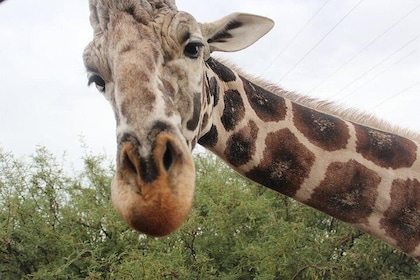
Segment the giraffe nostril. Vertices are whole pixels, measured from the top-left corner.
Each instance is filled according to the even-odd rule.
[[[124,152],[122,161],[123,169],[127,172],[136,176],[138,175],[138,171],[135,164],[131,158],[130,155],[132,156],[131,153],[127,152]],[[134,160],[136,160],[135,158]]]
[[[166,144],[166,148],[165,151],[163,155],[163,164],[166,171],[169,171],[172,166],[174,162],[174,150],[171,144],[169,142]]]
[[[123,152],[121,160],[122,171],[123,170],[129,174],[136,176],[139,174],[138,171],[136,163],[137,161],[135,153],[132,151],[134,150],[132,145],[127,145]]]

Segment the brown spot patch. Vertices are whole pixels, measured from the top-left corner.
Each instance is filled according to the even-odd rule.
[[[206,127],[207,127],[209,120],[209,116],[207,112],[206,112],[203,117],[201,126],[201,130],[202,130]]]
[[[187,129],[191,131],[194,131],[197,127],[199,123],[201,112],[201,94],[199,93],[195,93],[193,99],[193,115],[191,119],[187,122]]]
[[[203,146],[209,148],[210,148],[214,147],[217,143],[218,139],[218,135],[217,128],[213,125],[209,131],[203,136],[199,139],[198,143]]]
[[[381,180],[378,174],[353,160],[346,163],[336,162],[331,164],[326,171],[325,178],[315,190],[307,204],[315,208],[341,220],[348,223],[361,223],[366,222],[374,207],[378,193],[377,188]]]
[[[247,163],[251,159],[255,152],[256,148],[256,143],[258,132],[258,128],[256,124],[252,121],[250,121],[247,127],[243,128],[238,132],[232,135],[228,141],[225,153],[226,158],[229,163],[236,167]]]
[[[244,118],[245,114],[245,109],[244,104],[242,98],[240,94],[237,90],[229,90],[225,92],[224,99],[225,105],[222,117],[221,116],[221,121],[226,130],[229,131],[233,130],[240,121]]]
[[[149,73],[143,70],[147,67],[141,68],[132,63],[124,63],[124,58],[117,65],[116,71],[118,74],[115,84],[116,90],[121,96],[121,106],[120,111],[121,115],[125,117],[130,124],[136,122],[139,117],[139,108],[144,112],[151,112],[155,106],[156,98],[155,93],[147,86],[150,81]]]
[[[145,112],[152,112],[155,105],[156,96],[150,91],[146,89],[141,97],[137,96],[127,96],[123,101],[121,105],[121,115],[125,117],[128,123],[134,123],[138,121],[139,115],[140,117],[138,108],[141,108]]]
[[[314,162],[315,157],[313,153],[300,143],[294,134],[289,129],[284,129],[268,135],[265,142],[265,148],[262,159],[259,165],[246,174],[247,177],[265,186],[291,197],[294,196],[302,183],[308,176],[311,168]]]
[[[208,82],[207,89],[206,87],[206,92],[209,97],[209,99],[211,95],[213,98],[214,103],[213,104],[214,108],[218,104],[220,96],[220,90],[219,86],[215,77],[212,77]],[[209,102],[210,104],[210,99]]]
[[[417,147],[415,143],[407,139],[400,136],[357,125],[355,125],[357,137],[357,152],[363,155],[363,157],[382,167],[395,169],[407,167],[411,167],[414,162],[415,162],[416,158]]]
[[[286,116],[287,110],[285,99],[262,88],[241,77],[246,94],[251,106],[259,118],[264,121],[279,121],[284,120]]]
[[[381,225],[389,235],[391,237],[397,241],[397,246],[401,248],[404,252],[411,253],[420,243],[420,183],[417,179],[412,180],[395,180],[392,185],[391,192],[391,204],[387,211],[384,212],[384,217],[381,221]]]
[[[224,65],[220,63],[214,59],[210,57],[206,62],[206,63],[220,79],[224,82],[229,82],[234,81],[236,80],[236,76],[234,72],[230,69]]]
[[[162,79],[161,78],[163,87],[160,88],[160,89],[164,94],[164,95],[168,96],[173,99],[174,99],[175,95],[175,89],[170,82],[164,79]]]
[[[149,73],[146,72],[136,68],[131,65],[130,65],[126,67],[121,67],[117,70],[118,72],[121,68],[121,73],[117,78],[116,82],[116,86],[120,92],[131,92],[136,91],[133,89],[139,88],[140,85],[146,85],[150,83],[150,77]]]
[[[194,138],[191,143],[191,149],[194,149],[195,145],[196,147],[197,141],[197,137],[194,137]]]
[[[349,131],[345,122],[337,118],[302,106],[297,104],[293,104],[294,121],[295,125],[299,130],[299,131],[305,135],[311,143],[325,150],[330,151],[340,150],[345,148],[350,137]]]
[[[156,101],[156,97],[154,92],[148,89],[144,89],[141,96],[132,96],[132,101],[134,101],[132,105],[131,106],[134,104],[140,103],[138,107],[132,107],[132,111],[137,111],[139,107],[143,110],[150,112],[152,111],[155,105]]]
[[[166,80],[162,80],[162,85],[159,85],[159,90],[163,93],[163,97],[165,105],[165,112],[166,116],[171,117],[174,113],[176,110],[175,106],[173,102],[174,95],[175,90],[171,84],[167,81]]]

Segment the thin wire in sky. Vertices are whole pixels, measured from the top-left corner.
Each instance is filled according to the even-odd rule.
[[[419,52],[420,49],[416,49],[403,57],[391,65],[389,67],[378,73],[370,79],[366,81],[346,95],[347,96],[353,94],[353,93],[358,91],[362,88],[371,83],[379,77],[390,70],[394,69],[394,67],[405,60],[410,57],[414,54],[418,52]]]
[[[388,102],[396,97],[401,95],[409,91],[414,88],[418,85],[420,85],[420,81],[417,81],[417,82],[406,88],[400,91],[386,99],[373,106],[370,108],[368,109],[370,110],[374,109]]]
[[[336,74],[355,59],[366,50],[385,35],[399,24],[409,16],[417,9],[420,7],[420,4],[419,4],[413,8],[407,13],[387,28],[380,34],[377,36],[366,45],[356,54],[337,68],[337,69],[326,78],[308,92],[309,93],[313,92],[319,88],[322,85],[329,80]]]
[[[304,59],[309,56],[309,54],[313,52],[321,43],[350,15],[364,0],[361,0],[354,6],[331,28],[320,40],[299,59],[280,79],[279,82],[280,82],[286,78]]]
[[[271,61],[267,68],[266,68],[262,74],[263,75],[273,66],[275,61],[287,50],[290,46],[302,33],[308,26],[331,0],[326,0],[322,5],[312,16],[292,38],[278,53]]]
[[[418,34],[412,39],[386,57],[376,64],[366,71],[364,72],[346,85],[341,89],[335,93],[331,96],[329,97],[334,97],[338,95],[354,84],[369,73],[371,72],[390,59],[395,55],[407,47],[420,38],[420,34]],[[346,94],[345,96],[342,96],[342,98],[346,97],[350,94]]]

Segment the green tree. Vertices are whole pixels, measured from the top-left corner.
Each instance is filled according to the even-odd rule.
[[[17,159],[11,154],[0,149],[0,272],[0,279],[420,279],[420,266],[410,258],[361,232],[272,191],[245,180],[212,156],[200,155],[196,156],[197,186],[193,208],[185,224],[171,236],[158,239],[139,234],[128,228],[117,216],[110,202],[110,185],[114,172],[114,166],[105,155],[93,155],[86,151],[83,170],[69,175],[64,160],[58,160],[45,148],[39,147],[32,156],[25,159]]]

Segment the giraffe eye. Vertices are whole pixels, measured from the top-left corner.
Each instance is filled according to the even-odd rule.
[[[200,42],[191,42],[187,44],[184,50],[184,55],[192,59],[197,59],[200,55],[203,44]]]
[[[106,83],[99,75],[94,74],[90,76],[88,82],[88,86],[89,86],[93,83],[95,83],[96,88],[102,93],[106,92],[105,91],[105,87]]]

